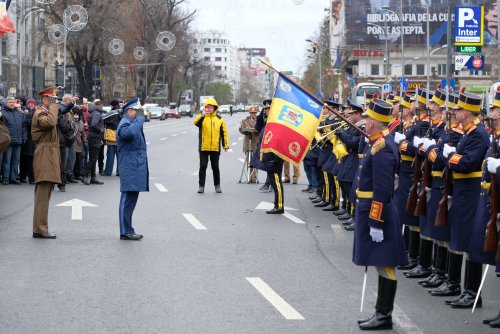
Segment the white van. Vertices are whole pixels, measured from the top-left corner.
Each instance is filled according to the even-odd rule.
[[[351,90],[349,97],[350,101],[362,106],[364,106],[365,102],[365,93],[370,94],[376,93],[381,94],[382,89],[381,85],[366,82],[364,83],[359,83],[354,86]]]

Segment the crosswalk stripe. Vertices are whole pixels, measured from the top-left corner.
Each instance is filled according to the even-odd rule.
[[[246,277],[247,281],[269,302],[282,314],[285,319],[290,320],[304,320],[304,317],[298,312],[280,296],[267,284],[259,277]]]
[[[184,217],[195,229],[200,230],[206,230],[207,228],[196,219],[192,214],[184,213],[183,214]]]
[[[155,183],[155,185],[160,192],[168,192],[168,191],[163,185],[159,183]]]
[[[289,219],[293,221],[294,223],[301,224],[305,224],[305,222],[293,215],[285,211],[283,215],[284,216]]]

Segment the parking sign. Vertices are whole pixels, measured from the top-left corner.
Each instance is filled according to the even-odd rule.
[[[455,20],[454,39],[455,45],[472,45],[479,46],[483,45],[484,15],[484,6],[455,6]]]

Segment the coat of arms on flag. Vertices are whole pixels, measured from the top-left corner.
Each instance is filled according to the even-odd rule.
[[[281,158],[290,162],[296,166],[299,166],[306,154],[319,124],[322,110],[322,103],[299,86],[294,82],[280,73],[271,106],[261,147],[261,153],[271,152],[277,155]]]

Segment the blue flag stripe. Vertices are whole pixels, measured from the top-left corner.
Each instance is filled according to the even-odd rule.
[[[289,102],[312,114],[317,118],[321,116],[322,105],[318,103],[316,99],[296,86],[294,83],[287,80],[284,77],[280,76],[277,85],[275,95],[276,98],[280,98]]]

